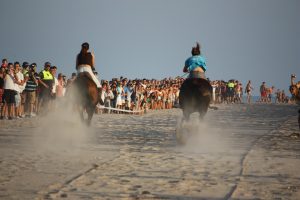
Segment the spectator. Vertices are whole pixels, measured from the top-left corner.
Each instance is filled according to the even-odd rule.
[[[39,113],[42,112],[46,113],[50,108],[49,109],[50,103],[49,105],[51,98],[51,94],[54,81],[53,75],[52,75],[50,70],[51,66],[51,64],[50,62],[46,62],[44,65],[44,70],[41,71],[39,75],[40,79],[39,80],[39,100],[38,111]]]
[[[15,96],[17,92],[15,89],[15,83],[17,82],[14,70],[14,67],[12,63],[8,63],[7,68],[7,72],[4,76],[4,108],[7,106],[8,119],[11,120],[12,120],[14,116],[14,112]],[[2,109],[1,118],[2,120],[5,116],[4,115],[6,114],[4,109]]]
[[[1,68],[6,69],[8,65],[8,60],[6,58],[2,59],[2,61]]]
[[[15,62],[14,64],[15,76],[16,77],[15,84],[16,95],[15,96],[15,114],[17,118],[22,118],[26,115],[24,115],[24,110],[21,97],[22,93],[25,88],[25,84],[24,77],[23,73],[21,71],[19,62]]]
[[[1,69],[5,69],[1,67],[0,70],[0,114],[2,113],[3,101],[2,102],[4,90],[4,71]]]
[[[251,101],[251,97],[253,89],[252,84],[251,86],[251,81],[249,80],[247,84],[245,90],[246,95],[247,93],[247,103],[249,103],[250,105]]]
[[[267,102],[267,89],[265,83],[266,82],[262,82],[262,85],[260,87],[260,91],[261,97],[260,101],[263,102]]]
[[[56,98],[62,98],[64,95],[64,91],[65,83],[63,77],[63,76],[60,72],[58,75],[56,89]]]
[[[67,80],[67,84],[66,87],[68,88],[73,82],[76,78],[76,73],[72,73],[71,78]]]
[[[30,117],[35,117],[36,115],[34,111],[35,106],[37,99],[37,92],[38,82],[39,78],[37,73],[36,72],[36,66],[34,62],[33,64],[31,64],[28,71],[25,75],[25,80],[26,84],[24,92],[25,110],[25,116]]]

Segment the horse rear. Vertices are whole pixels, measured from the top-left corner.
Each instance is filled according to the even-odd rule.
[[[212,96],[212,88],[210,84],[206,79],[195,78],[193,79],[186,79],[182,85],[180,90],[179,99],[179,103],[181,108],[183,112],[183,117],[181,121],[176,128],[176,139],[179,144],[185,144],[187,140],[190,136],[192,134],[191,129],[191,124],[184,125],[183,121],[189,121],[190,115],[195,112],[199,112],[199,118],[202,119],[206,114],[210,104]]]
[[[95,111],[98,100],[99,95],[97,86],[96,85],[92,79],[90,78],[89,74],[84,72],[85,73],[80,73],[73,83],[71,87],[72,87],[72,94],[75,105],[79,110],[80,115],[82,120],[84,120],[84,112],[86,111],[88,116],[86,121],[89,126],[91,123],[92,118]]]
[[[207,112],[212,96],[212,87],[209,82],[205,79],[197,78],[192,78],[190,79],[186,79],[184,83],[182,84],[179,96],[179,102],[181,107],[183,111],[184,119],[189,120],[190,114],[194,112],[198,112],[201,120],[204,117]]]

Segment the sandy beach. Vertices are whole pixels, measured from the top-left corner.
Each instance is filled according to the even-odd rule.
[[[300,140],[295,133],[299,133],[297,122],[297,107],[292,105],[241,104],[239,105],[219,105],[219,110],[209,110],[205,118],[200,124],[197,120],[197,114],[193,114],[191,122],[187,124],[189,135],[186,145],[179,145],[176,141],[175,130],[181,115],[181,110],[177,109],[149,112],[143,115],[126,115],[106,114],[94,116],[91,127],[87,128],[78,122],[75,115],[68,115],[62,112],[52,114],[46,117],[15,120],[0,120],[0,199],[216,199],[300,199]]]

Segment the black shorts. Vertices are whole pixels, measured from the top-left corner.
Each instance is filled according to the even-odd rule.
[[[39,96],[39,100],[43,99],[45,101],[49,101],[51,98],[51,90],[49,89],[44,89],[40,90]]]
[[[15,90],[5,89],[4,90],[3,99],[5,103],[9,104],[13,104],[16,103],[15,98],[16,92]]]

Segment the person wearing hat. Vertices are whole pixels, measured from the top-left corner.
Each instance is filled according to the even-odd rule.
[[[205,80],[205,71],[207,70],[205,58],[201,55],[200,46],[198,42],[197,41],[196,47],[193,47],[191,52],[192,54],[192,56],[188,58],[185,62],[185,65],[182,71],[186,73],[189,72],[189,78],[204,78]]]
[[[34,105],[36,102],[36,93],[38,85],[38,82],[39,78],[37,73],[36,72],[36,64],[34,63],[32,63],[29,67],[28,73],[25,74],[25,81],[26,83],[24,93],[24,99],[25,103],[24,107],[25,115],[29,117],[33,117],[35,116],[34,109]]]
[[[46,112],[49,108],[49,102],[51,98],[52,87],[53,87],[54,82],[54,78],[50,71],[51,65],[51,63],[49,62],[45,62],[44,66],[44,70],[41,71],[39,75],[40,79],[39,80],[39,103],[38,110],[39,112],[42,107],[47,109],[46,110]]]
[[[28,72],[29,64],[29,63],[25,61],[24,63],[23,61],[22,68],[23,68],[22,71],[23,75],[26,76],[24,75]]]
[[[93,72],[95,70],[94,61],[94,54],[93,54],[87,50],[89,50],[89,44],[86,42],[81,45],[81,50],[76,59],[76,69],[78,74],[84,72],[88,72],[93,80],[97,86],[97,88],[101,88],[101,85],[99,81]]]

